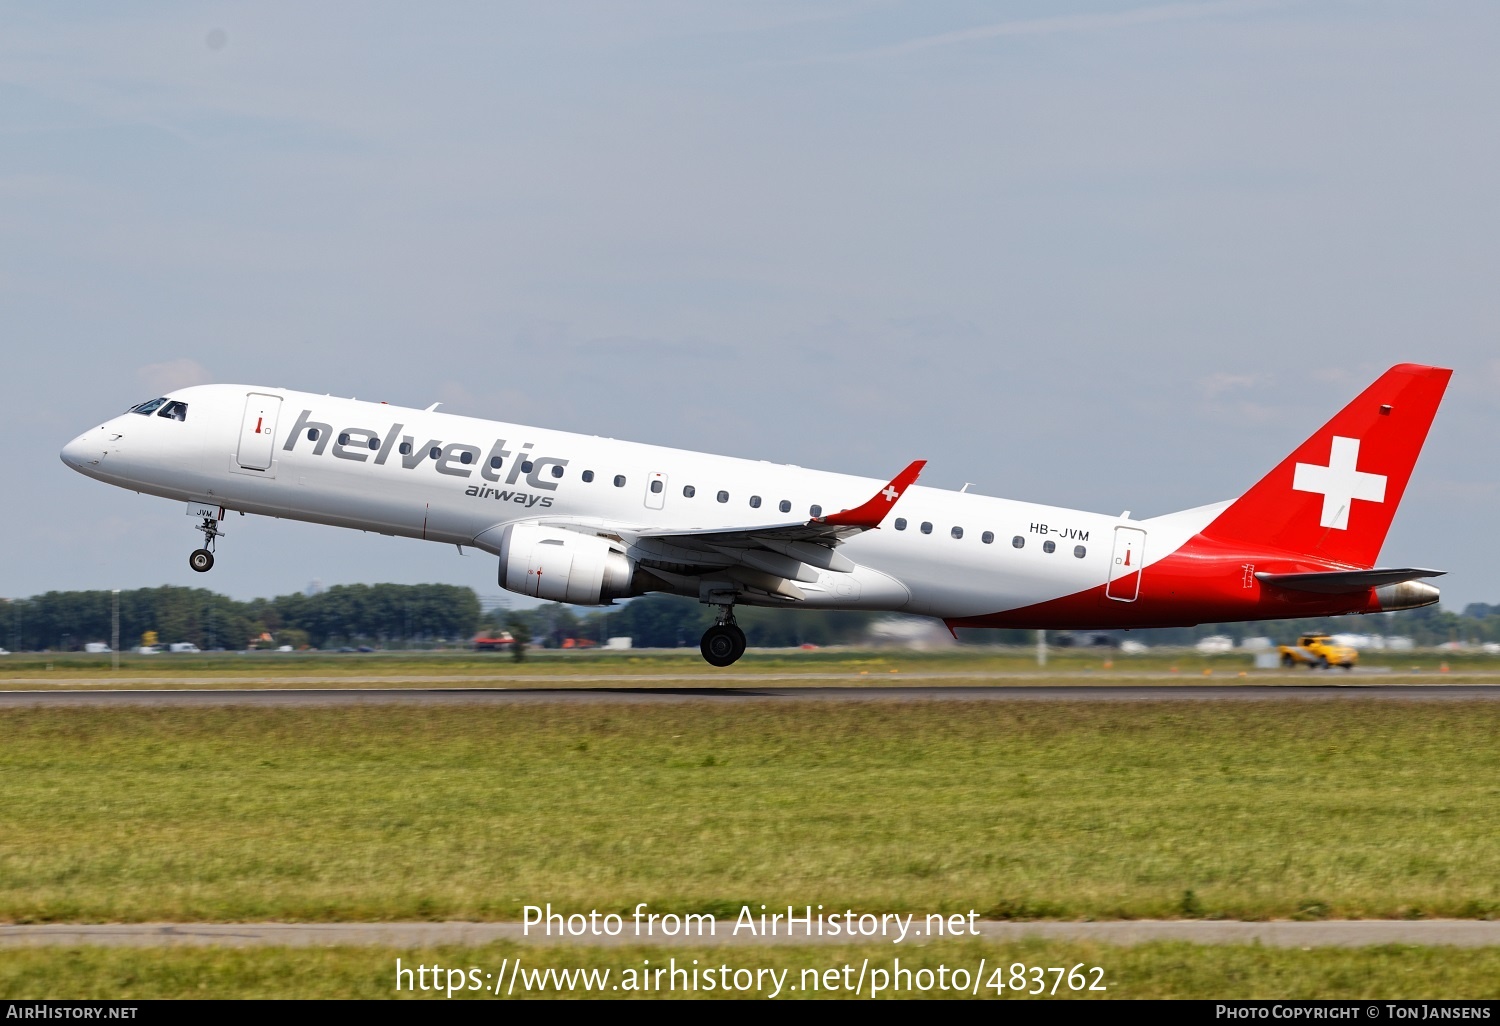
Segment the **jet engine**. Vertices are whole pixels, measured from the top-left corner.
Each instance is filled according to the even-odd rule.
[[[631,595],[632,564],[620,549],[604,538],[563,529],[527,524],[512,524],[504,528],[499,549],[499,583],[502,588],[542,599],[585,605],[601,605]]]

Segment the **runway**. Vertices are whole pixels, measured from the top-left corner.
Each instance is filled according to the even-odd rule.
[[[444,945],[474,946],[496,942],[583,947],[633,945],[693,947],[850,944],[849,936],[810,936],[804,931],[772,936],[733,934],[731,922],[719,923],[711,936],[634,936],[628,924],[620,936],[547,937],[534,925],[528,934],[520,923],[443,922],[389,923],[163,923],[84,925],[59,924],[0,926],[0,947],[63,946],[157,947],[161,946],[306,947],[339,945],[417,948]],[[1394,944],[1484,947],[1500,945],[1500,922],[1476,920],[1389,920],[1282,922],[1176,920],[1092,922],[980,922],[974,925],[980,938],[994,943],[1034,939],[1063,941],[1090,941],[1123,946],[1162,941],[1278,947],[1357,947]],[[870,936],[853,942],[888,942],[897,955],[902,947],[924,942],[916,937],[897,944],[892,936]]]
[[[1500,700],[1500,685],[1391,685],[1305,686],[1229,684],[1176,685],[1021,685],[941,686],[669,687],[479,688],[312,688],[32,691],[0,691],[0,708],[124,706],[172,707],[238,705],[284,707],[370,705],[413,705],[640,704],[778,702],[1066,701],[1073,702],[1216,701],[1364,701],[1463,702]]]

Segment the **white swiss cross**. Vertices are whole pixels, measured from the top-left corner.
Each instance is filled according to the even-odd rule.
[[[900,494],[893,486],[889,486],[880,493],[885,496],[889,502],[894,502],[896,498],[898,498]]]
[[[1320,521],[1320,526],[1344,530],[1348,528],[1350,505],[1355,498],[1383,504],[1387,476],[1362,472],[1356,470],[1360,444],[1358,439],[1333,436],[1328,466],[1296,463],[1293,484],[1294,490],[1323,494],[1324,498]]]

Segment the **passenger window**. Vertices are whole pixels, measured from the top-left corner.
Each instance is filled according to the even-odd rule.
[[[309,441],[316,442],[320,435],[318,428],[309,428],[307,435]]]
[[[434,446],[429,451],[429,457],[435,461],[440,459],[442,451],[440,447]]]
[[[594,479],[595,475],[592,470],[585,470],[581,476],[584,483],[591,483]]]
[[[695,496],[696,490],[694,486],[690,485],[686,485],[683,489],[683,496],[686,498],[691,498]]]
[[[1056,547],[1055,542],[1049,539],[1043,543],[1043,551],[1048,554],[1055,552]]]
[[[959,526],[956,526],[951,529],[951,536],[956,540],[962,539],[964,533],[963,528]]]
[[[626,483],[626,477],[623,475],[616,475],[613,480],[614,487],[624,487]]]
[[[179,401],[175,401],[169,403],[162,408],[158,414],[160,417],[182,421],[186,421],[187,405]]]
[[[1014,548],[1019,549],[1023,548],[1025,544],[1025,540],[1023,536],[1017,536],[1013,537],[1012,544]]]
[[[342,446],[348,446],[350,439],[350,435],[346,431],[338,436],[338,444]]]
[[[551,473],[554,478],[559,478],[563,477],[564,469],[562,465],[558,464],[553,464],[551,468]]]
[[[412,451],[412,445],[408,442],[401,442],[398,448],[400,454],[404,456],[409,455]],[[492,465],[498,467],[498,460],[492,460]],[[312,433],[316,433],[315,428]]]
[[[461,464],[466,465],[470,464],[473,460],[474,456],[472,452],[465,450],[460,453],[460,460]]]
[[[986,531],[982,533],[981,538],[982,543],[987,544],[993,543],[995,537],[993,531]]]
[[[778,506],[779,511],[782,513],[789,513],[791,510],[791,503],[787,500],[781,500]]]
[[[523,473],[530,474],[534,467],[533,461],[528,460],[523,462],[521,468]]]
[[[369,440],[368,447],[372,450],[377,450],[380,446],[380,441],[378,437],[373,437]]]
[[[663,482],[659,479],[654,479],[650,482],[649,489],[652,494],[660,494],[664,488]]]
[[[716,496],[717,501],[721,503],[727,503],[729,499],[729,492],[720,489]]]
[[[749,501],[750,508],[760,508],[762,501],[761,497],[757,495],[752,495]]]
[[[492,456],[489,462],[491,468],[497,470],[501,468],[503,461],[501,457],[497,456]],[[407,451],[407,447],[403,445],[402,449],[403,453]]]
[[[898,531],[904,531],[907,527],[907,522],[905,518],[896,518],[893,526]]]
[[[920,526],[921,533],[926,534],[931,534],[933,527],[932,522],[922,522]]]
[[[813,518],[817,518],[822,516],[822,509],[821,505],[815,505],[810,506],[810,516]]]
[[[168,401],[164,398],[157,398],[138,404],[129,411],[143,415],[149,415]]]
[[[1084,558],[1086,555],[1086,548],[1082,545],[1078,545],[1074,547],[1073,553],[1076,558]]]

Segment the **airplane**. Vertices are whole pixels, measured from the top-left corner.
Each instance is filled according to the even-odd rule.
[[[185,502],[205,540],[188,558],[193,571],[208,572],[229,512],[305,521],[480,549],[499,558],[498,585],[538,599],[597,606],[651,592],[691,596],[718,610],[699,647],[709,664],[729,667],[747,647],[733,611],[738,604],[904,612],[936,618],[956,628],[1117,629],[1381,612],[1430,605],[1439,598],[1434,569],[1376,567],[1378,555],[1452,371],[1407,363],[1389,370],[1237,499],[1139,520],[916,485],[926,461],[914,460],[888,481],[440,413],[277,388],[228,384],[188,386],[140,404],[68,442],[60,457],[71,468],[108,484]]]

